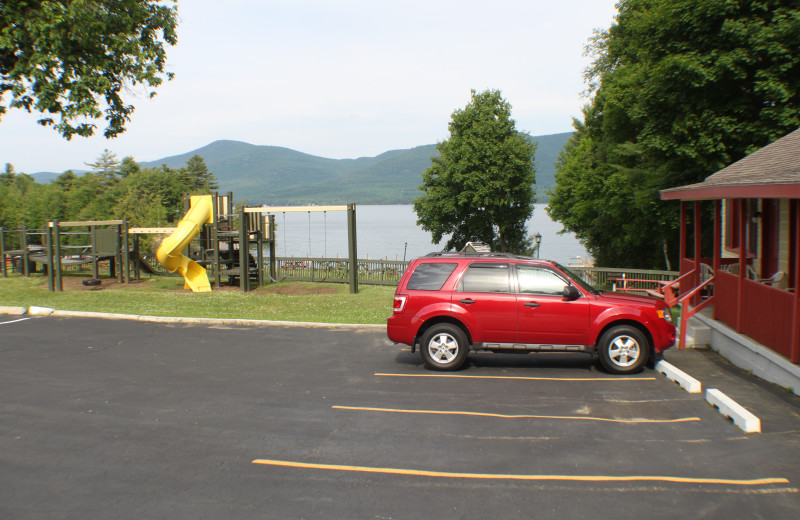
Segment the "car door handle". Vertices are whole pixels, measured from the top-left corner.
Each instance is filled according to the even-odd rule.
[[[462,299],[458,302],[467,305],[473,304],[477,302],[476,301],[472,299]]]
[[[541,304],[537,302],[527,302],[523,304],[525,305],[524,306],[535,308],[541,306]]]

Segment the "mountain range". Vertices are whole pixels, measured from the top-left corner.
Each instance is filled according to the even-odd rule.
[[[218,180],[221,192],[232,191],[236,201],[245,199],[249,205],[267,204],[274,205],[338,204],[353,202],[361,204],[409,204],[422,193],[418,189],[422,182],[422,172],[431,165],[431,157],[438,155],[435,144],[385,152],[377,156],[352,159],[333,159],[315,156],[283,147],[255,145],[239,141],[219,140],[198,149],[181,154],[141,163],[141,167],[157,167],[165,165],[171,168],[182,168],[193,155],[200,155]],[[528,137],[538,143],[535,157],[537,202],[547,202],[547,190],[554,186],[555,161],[572,132]],[[54,174],[35,174],[37,181],[46,182],[54,178]]]

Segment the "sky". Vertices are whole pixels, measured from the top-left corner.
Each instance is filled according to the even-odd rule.
[[[83,169],[108,149],[120,158],[130,156],[141,162],[189,152],[221,139],[290,148],[304,153],[337,159],[375,156],[386,151],[436,143],[447,139],[451,113],[469,103],[471,90],[499,89],[511,106],[518,130],[541,135],[572,131],[572,117],[579,117],[586,102],[583,72],[590,60],[583,51],[594,29],[607,29],[613,22],[616,0],[305,0],[182,0],[179,4],[178,45],[168,48],[167,71],[176,73],[174,79],[161,85],[151,100],[143,90],[130,92],[125,100],[136,107],[125,133],[111,140],[102,137],[103,121],[99,122],[95,137],[64,139],[53,129],[36,125],[37,115],[11,109],[0,122],[0,166],[10,162],[18,173]]]

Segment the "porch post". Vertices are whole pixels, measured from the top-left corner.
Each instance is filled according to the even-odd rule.
[[[794,285],[794,295],[792,332],[790,350],[790,360],[795,364],[800,363],[800,201],[797,201],[798,209],[796,213],[794,244],[795,248]]]
[[[715,204],[714,231],[713,276],[717,276],[719,271],[721,270],[721,258],[722,236],[722,225],[721,218],[722,214],[721,210],[722,206],[722,199],[716,199]],[[713,316],[715,320],[718,318],[717,311],[717,305],[714,306]]]
[[[695,270],[693,278],[693,287],[699,286],[701,282],[701,270],[700,266],[701,260],[701,201],[696,200],[694,204],[694,252]],[[700,294],[698,293],[692,298],[692,305],[697,306],[700,300]]]
[[[746,277],[747,263],[746,265],[747,255],[746,232],[746,213],[743,199],[737,199],[736,202],[739,206],[739,275],[737,293],[737,302],[736,329],[737,333],[742,333],[742,319],[744,303],[744,281]]]
[[[686,256],[686,201],[681,199],[680,208],[680,233],[679,256],[679,262],[683,260]],[[680,271],[680,264],[679,269]]]

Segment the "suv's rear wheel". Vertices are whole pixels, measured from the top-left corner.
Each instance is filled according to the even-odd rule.
[[[624,325],[618,325],[605,332],[599,342],[599,352],[602,365],[610,372],[618,374],[624,374],[638,372],[642,369],[647,360],[649,352],[649,344],[644,334],[635,327]]]
[[[426,366],[435,370],[456,370],[462,366],[467,359],[468,349],[466,335],[458,326],[446,323],[432,325],[423,335],[421,342],[421,353]]]

